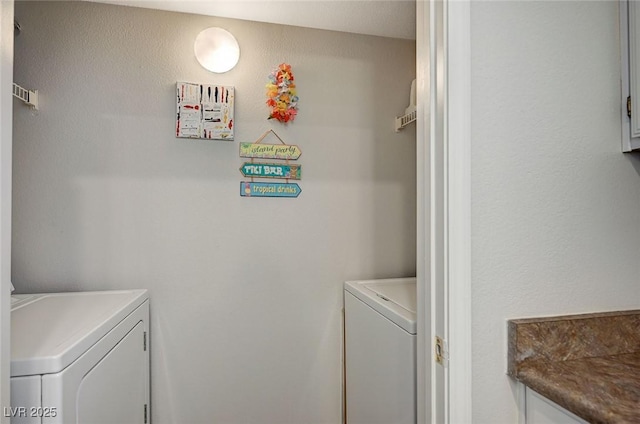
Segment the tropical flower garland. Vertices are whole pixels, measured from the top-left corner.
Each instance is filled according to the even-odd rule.
[[[266,86],[268,99],[265,103],[272,109],[268,119],[275,119],[281,122],[285,122],[293,121],[297,114],[297,107],[298,97],[290,64],[282,63],[269,75],[269,82]]]

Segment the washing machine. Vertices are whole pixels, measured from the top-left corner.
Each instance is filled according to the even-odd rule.
[[[417,419],[416,394],[416,278],[401,278],[395,279],[356,281],[346,282],[344,286],[345,318],[345,362],[346,414],[347,424],[415,424]]]
[[[150,421],[149,398],[150,394],[149,351],[149,298],[146,290],[122,290],[122,291],[76,292],[48,294],[12,295],[11,326],[11,407],[3,409],[4,415],[10,417],[12,424],[134,424],[143,424]]]

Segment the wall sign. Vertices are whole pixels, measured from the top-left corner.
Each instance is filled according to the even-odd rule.
[[[297,145],[287,145],[283,144],[279,145],[275,144],[271,145],[254,143],[240,143],[240,157],[248,158],[271,159],[296,160],[300,157],[302,153],[300,149]]]
[[[240,169],[243,176],[250,177],[252,181],[241,181],[240,186],[240,196],[245,197],[280,197],[297,198],[302,191],[298,183],[290,183],[289,180],[300,180],[302,168],[301,164],[290,164],[289,161],[298,159],[302,153],[297,145],[288,145],[272,130],[267,130],[255,143],[240,143],[240,157],[251,158],[250,162],[244,162]],[[260,144],[270,132],[277,137],[281,144]],[[270,163],[254,162],[254,158],[284,160],[284,163]],[[287,182],[254,182],[254,178],[283,179]]]
[[[251,177],[272,178],[299,180],[301,179],[301,165],[278,164],[270,163],[255,163],[245,162],[240,169],[241,173],[245,176]]]
[[[280,183],[258,182],[248,182],[242,181],[240,184],[240,195],[243,197],[280,197],[297,198],[302,191],[297,183]]]
[[[234,109],[235,91],[233,86],[221,86],[178,82],[176,90],[177,98],[176,133],[177,138],[191,138],[225,140],[233,141],[234,133]]]

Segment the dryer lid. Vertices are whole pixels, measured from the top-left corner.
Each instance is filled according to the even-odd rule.
[[[391,301],[401,307],[414,314],[416,313],[417,306],[416,285],[415,279],[406,279],[396,282],[379,282],[373,281],[362,284],[385,300]]]
[[[411,334],[416,334],[417,309],[416,278],[405,278],[374,280],[348,281],[344,286],[346,290],[378,312]]]
[[[147,290],[128,290],[124,291],[85,292],[30,295],[28,300],[15,305],[11,312],[11,376],[20,376],[56,373],[64,369],[84,353],[148,298]]]

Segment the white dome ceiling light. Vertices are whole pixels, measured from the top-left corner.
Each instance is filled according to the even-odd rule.
[[[240,52],[238,43],[234,36],[229,32],[219,27],[212,27],[206,29],[199,33],[194,43],[194,49],[195,55],[199,63],[206,69],[215,73],[223,73],[229,71],[238,63]]]

